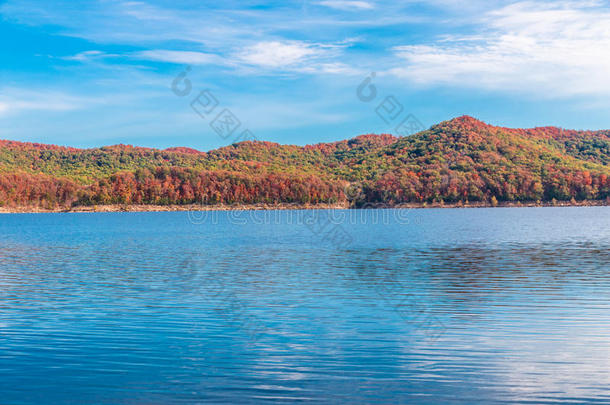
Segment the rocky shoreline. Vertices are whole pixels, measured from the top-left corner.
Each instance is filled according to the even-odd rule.
[[[350,207],[347,203],[343,204],[283,204],[221,205],[202,205],[198,204],[184,205],[121,205],[117,204],[111,205],[77,206],[68,208],[60,207],[51,209],[38,207],[0,207],[0,214],[33,213],[89,213],[112,212],[162,212],[185,211],[234,211],[239,210],[243,211],[258,210],[311,210],[362,209],[415,209],[438,208],[502,208],[525,207],[573,207],[596,206],[610,206],[610,200],[587,200],[585,201],[553,201],[531,202],[501,202],[497,204],[492,204],[488,202],[431,203],[386,204],[382,203],[372,203],[357,207]]]

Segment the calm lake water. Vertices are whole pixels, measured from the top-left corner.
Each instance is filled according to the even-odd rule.
[[[48,214],[0,216],[0,404],[36,403],[155,404],[180,403],[529,403],[610,403],[610,207],[539,208],[354,211],[281,211],[261,212]]]

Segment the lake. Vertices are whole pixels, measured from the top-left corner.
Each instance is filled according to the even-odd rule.
[[[68,403],[127,404],[210,403],[536,403],[610,403],[610,207],[331,211],[246,211],[0,215],[0,404]]]

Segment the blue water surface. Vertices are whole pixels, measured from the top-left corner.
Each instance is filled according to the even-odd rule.
[[[0,404],[336,403],[434,404],[515,403],[610,403],[610,207],[524,208],[330,211],[266,211],[61,214],[0,215]]]

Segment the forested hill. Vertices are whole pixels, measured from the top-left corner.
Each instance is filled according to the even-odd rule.
[[[432,203],[526,201],[608,200],[610,196],[610,131],[575,131],[549,127],[529,129],[512,129],[492,126],[467,116],[440,123],[412,136],[399,138],[389,135],[363,135],[349,140],[305,146],[282,145],[266,142],[243,142],[207,152],[180,147],[163,150],[120,145],[91,149],[80,149],[0,140],[0,207],[18,207],[67,208],[78,205],[127,204],[218,204],[297,203],[302,204],[339,203],[351,206],[362,206],[367,203]]]

